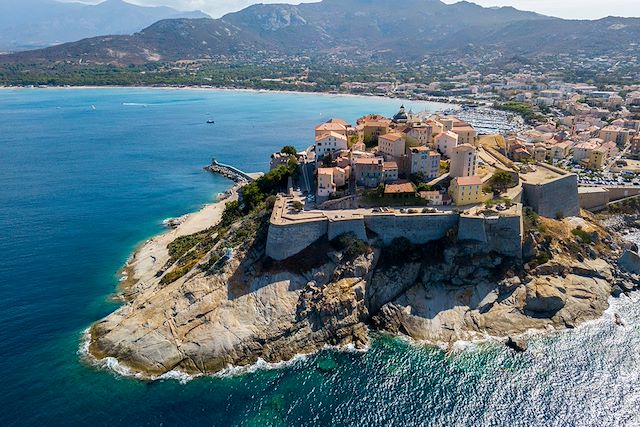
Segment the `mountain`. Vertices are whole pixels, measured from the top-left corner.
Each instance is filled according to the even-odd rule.
[[[437,0],[324,0],[320,2],[296,5],[280,4],[258,4],[217,19],[171,19],[158,22],[133,35],[96,37],[39,50],[0,56],[0,63],[32,63],[82,60],[83,62],[120,65],[188,59],[216,58],[220,56],[249,56],[262,52],[275,59],[284,56],[302,55],[317,58],[340,55],[358,59],[421,60],[430,55],[519,55],[531,57],[542,54],[549,55],[577,52],[592,54],[629,52],[637,54],[640,37],[640,19],[611,17],[595,21],[565,20],[518,10],[511,7],[486,8],[464,1],[449,5]]]
[[[181,12],[168,7],[143,7],[130,4],[120,0],[107,0],[96,5],[88,5],[80,3],[64,3],[54,0],[1,0],[0,5],[0,51],[20,50],[38,48],[105,34],[132,34],[162,19],[183,18],[200,18],[208,16],[201,12]]]

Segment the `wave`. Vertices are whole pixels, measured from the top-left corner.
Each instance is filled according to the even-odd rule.
[[[138,103],[126,102],[121,104],[124,106],[139,106],[146,107],[150,104],[142,103]]]

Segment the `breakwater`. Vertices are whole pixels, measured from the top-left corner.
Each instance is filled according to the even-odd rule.
[[[210,172],[218,174],[237,183],[241,183],[250,182],[255,179],[245,172],[235,167],[218,162],[215,158],[213,158],[211,164],[203,168]]]

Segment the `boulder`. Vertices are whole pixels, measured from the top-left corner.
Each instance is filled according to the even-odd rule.
[[[627,249],[623,254],[618,261],[618,266],[623,270],[632,273],[636,274],[640,274],[640,256],[637,252]]]
[[[508,337],[506,344],[507,347],[517,352],[525,352],[528,348],[528,344],[525,340],[520,338]]]
[[[561,284],[557,278],[538,278],[526,286],[525,310],[535,315],[546,314],[552,314],[557,312],[565,306],[566,296],[560,290]]]

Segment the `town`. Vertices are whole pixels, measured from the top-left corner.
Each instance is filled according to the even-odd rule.
[[[635,177],[640,170],[640,120],[611,116],[621,100],[613,94],[592,91],[591,96],[603,100],[599,107],[586,107],[574,96],[565,101],[558,91],[548,91],[547,97],[561,100],[555,105],[567,114],[559,114],[557,119],[504,134],[480,134],[473,125],[454,115],[415,113],[401,106],[395,116],[366,115],[351,124],[339,118],[330,119],[315,128],[313,145],[300,152],[290,145],[271,156],[270,168],[298,165],[291,179],[288,193],[279,195],[271,219],[269,255],[276,259],[283,259],[296,254],[325,234],[332,238],[350,231],[366,242],[368,233],[373,232],[389,244],[393,238],[404,236],[421,244],[443,237],[452,226],[457,227],[458,235],[482,242],[497,252],[521,253],[523,206],[540,215],[557,219],[579,215],[580,209],[600,210],[611,202],[640,194],[640,183]]]

